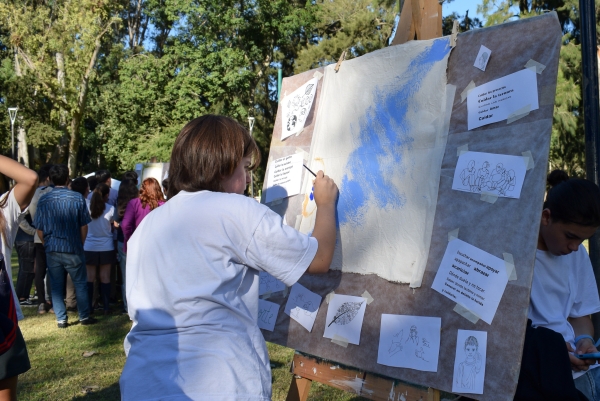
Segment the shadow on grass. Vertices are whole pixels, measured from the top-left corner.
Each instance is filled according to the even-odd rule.
[[[97,401],[120,400],[120,388],[118,382],[108,387],[97,391],[93,389],[86,390],[82,389],[82,391],[90,391],[86,393],[79,396],[76,396],[71,399],[73,401],[85,400],[86,401],[90,401],[94,400]]]

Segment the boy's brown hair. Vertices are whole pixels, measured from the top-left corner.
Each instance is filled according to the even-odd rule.
[[[174,144],[171,156],[168,177],[169,181],[167,196],[169,200],[182,190],[189,192],[195,192],[203,190],[222,192],[221,184],[223,179],[231,176],[243,157],[252,156],[252,163],[249,169],[254,170],[260,162],[260,152],[257,145],[246,129],[236,121],[229,117],[213,115],[206,115],[195,119],[186,124],[180,132]]]

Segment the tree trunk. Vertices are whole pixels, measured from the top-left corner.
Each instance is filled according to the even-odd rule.
[[[80,122],[81,124],[82,113],[77,112],[73,117],[71,121],[71,125],[70,130],[71,132],[69,145],[68,164],[69,171],[71,176],[75,176],[77,165],[77,159],[79,144],[80,143],[79,132]]]
[[[69,134],[66,128],[66,123],[67,111],[61,107],[59,109],[59,128],[64,133],[52,156],[52,161],[55,163],[63,163],[67,152],[67,147],[69,143]],[[65,75],[64,56],[62,52],[57,52],[55,56],[57,68],[57,80],[61,89],[61,93],[60,97],[66,102],[66,96],[64,92],[65,86]]]
[[[23,119],[20,115],[19,120],[17,142],[17,160],[22,163],[27,167],[29,167],[29,160],[27,144],[25,128],[23,126]],[[22,77],[22,73],[18,57],[18,53],[16,49],[17,48],[13,48],[14,57],[14,61],[15,75],[18,77]]]

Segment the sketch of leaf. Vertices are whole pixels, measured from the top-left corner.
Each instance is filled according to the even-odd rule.
[[[313,86],[314,86],[314,84],[310,84],[309,86],[308,84],[305,90],[305,95],[306,95],[310,94],[311,91]]]
[[[360,309],[362,305],[365,301],[360,302],[346,302],[341,305],[337,311],[333,319],[329,324],[328,327],[335,322],[336,324],[341,325],[345,325],[351,322],[357,314]]]

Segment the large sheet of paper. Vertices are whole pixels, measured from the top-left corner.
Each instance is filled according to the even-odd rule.
[[[366,298],[337,294],[330,299],[326,318],[326,326],[324,334],[324,338],[337,338],[352,344],[359,345],[362,326],[367,303]]]
[[[459,158],[455,172],[453,182],[452,189],[468,192],[479,193],[491,193],[500,197],[519,198],[523,184],[526,172],[526,162],[522,156],[517,156],[475,152],[465,152]]]
[[[338,73],[333,72],[333,66],[325,68],[325,73],[309,162],[309,167],[314,171],[321,169],[337,183],[340,191],[337,209],[340,236],[331,268],[353,273],[374,274],[391,281],[409,283],[414,287],[420,286],[428,255],[437,199],[441,164],[446,142],[446,67],[450,49],[448,37],[430,41],[413,41],[400,46],[393,46],[344,62]],[[310,233],[314,224],[315,208],[310,199],[312,176],[305,180],[306,197],[302,211],[301,231]]]
[[[489,324],[491,324],[508,281],[505,261],[494,256],[459,239],[454,239],[448,243],[447,248],[433,283],[432,288],[448,298],[467,308]]]
[[[300,284],[297,283],[292,286],[284,312],[310,332],[314,324],[319,307],[322,299],[320,295],[312,292]]]
[[[284,118],[282,120],[282,140],[294,134],[301,132],[304,128],[305,122],[310,112],[312,106],[316,91],[318,80],[317,78],[313,78],[282,100],[282,110]]]
[[[286,289],[286,285],[268,273],[266,272],[259,272],[259,296],[265,294],[278,292]]]
[[[261,299],[259,299],[258,324],[259,328],[268,330],[273,332],[276,321],[279,309],[279,305],[278,304]]]
[[[297,153],[292,155],[283,157],[272,161],[269,166],[268,170],[267,187],[265,191],[265,203],[295,195],[300,192],[303,163],[303,157],[301,153]]]
[[[408,368],[423,371],[437,372],[440,342],[441,318],[437,317],[429,317],[382,314],[379,346],[377,363],[389,366]]]
[[[479,331],[458,330],[452,392],[461,393],[483,394],[486,360],[487,338],[487,332]]]
[[[530,69],[525,69],[476,87],[470,91],[467,97],[468,119],[468,129],[471,130],[489,124],[508,119],[512,115],[514,116],[538,109],[537,75],[536,72]]]

